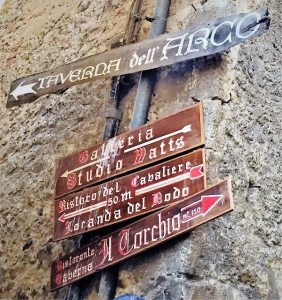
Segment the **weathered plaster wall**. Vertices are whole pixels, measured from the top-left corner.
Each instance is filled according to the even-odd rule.
[[[208,166],[208,177],[210,182],[232,175],[235,210],[232,214],[209,223],[193,231],[178,241],[170,241],[163,247],[138,256],[122,265],[119,277],[119,293],[132,292],[142,295],[147,299],[169,300],[176,299],[194,300],[203,299],[262,299],[277,300],[282,298],[281,239],[281,108],[280,102],[282,93],[281,82],[281,26],[280,21],[282,8],[278,1],[206,1],[192,1],[196,10],[185,1],[172,1],[171,13],[168,22],[168,31],[175,29],[175,23],[180,30],[190,24],[207,20],[213,16],[225,15],[229,13],[249,10],[265,5],[269,6],[272,22],[269,32],[258,38],[236,47],[219,57],[181,64],[168,68],[160,74],[160,78],[150,112],[150,120],[156,119],[198,101],[203,101],[205,110],[206,138],[206,154]],[[170,93],[166,92],[169,85]]]
[[[218,0],[195,1],[172,0],[167,32],[177,31],[210,18],[253,9],[265,5],[269,7],[272,20],[271,28],[266,34],[233,49],[223,55],[165,68],[160,72],[148,119],[152,121],[184,108],[198,101],[203,101],[205,109],[206,141],[209,182],[232,175],[235,209],[232,214],[222,217],[162,246],[131,259],[121,265],[117,293],[134,292],[144,296],[146,300],[193,299],[263,299],[274,300],[282,298],[281,283],[282,278],[281,261],[281,109],[279,103],[281,95],[281,4],[279,0],[232,1]],[[74,151],[100,141],[102,135],[110,81],[98,81],[71,88],[62,95],[44,96],[34,103],[9,109],[4,108],[11,81],[17,78],[43,71],[88,55],[105,51],[124,30],[131,1],[83,0],[40,1],[36,0],[7,0],[0,12],[0,71],[1,80],[0,103],[0,198],[0,299],[64,299],[66,288],[51,294],[48,290],[50,261],[60,253],[71,249],[74,244],[70,241],[52,243],[52,198],[54,186],[54,168],[57,159]],[[136,90],[133,86],[123,101],[124,116],[121,125],[120,132],[128,129]],[[140,40],[145,38],[150,25],[143,20],[139,35]],[[145,1],[143,16],[152,14],[153,1]],[[98,299],[94,290],[87,299]]]
[[[0,120],[0,167],[1,171],[0,198],[0,230],[1,234],[0,245],[0,299],[41,299],[64,298],[65,289],[53,294],[48,294],[50,260],[63,251],[70,251],[73,244],[69,241],[58,243],[52,243],[52,227],[54,178],[55,164],[58,158],[72,152],[76,149],[101,141],[110,81],[99,81],[70,89],[62,95],[45,97],[34,103],[10,109],[5,108],[6,97],[12,80],[70,62],[85,56],[105,51],[119,34],[124,32],[130,1],[99,1],[77,0],[49,1],[31,0],[25,1],[7,0],[0,12],[0,62],[1,68]]]

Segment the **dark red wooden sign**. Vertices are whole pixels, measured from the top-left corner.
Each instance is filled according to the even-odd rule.
[[[203,123],[203,113],[201,104],[197,104],[186,110],[121,135],[103,143],[89,148],[61,159],[58,163],[56,173],[56,178],[55,197],[57,198],[117,175],[149,164],[199,146],[204,144]]]
[[[63,197],[55,200],[54,241],[90,231],[132,218],[163,207],[192,195],[206,188],[206,176],[204,166],[204,150],[198,150],[191,153],[124,177],[107,182]]]
[[[259,35],[268,28],[269,21],[267,9],[262,8],[255,11],[248,13],[237,14],[210,21],[204,24],[195,26],[184,31],[164,35],[135,44],[129,45],[119,48],[113,49],[107,52],[87,57],[78,61],[41,73],[13,81],[11,87],[7,103],[7,107],[27,102],[31,102],[43,95],[57,93],[63,91],[69,87],[96,79],[138,72],[138,71],[147,70],[217,53],[224,51],[251,38]]]
[[[210,220],[233,210],[233,203],[231,191],[231,185],[229,180],[225,180],[212,187],[184,200],[171,205],[119,230],[100,239],[66,256],[53,261],[51,268],[51,291],[71,283],[100,270],[146,250],[174,237]]]

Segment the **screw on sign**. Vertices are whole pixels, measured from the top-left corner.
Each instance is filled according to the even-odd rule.
[[[55,199],[60,197],[121,174],[153,163],[162,159],[170,157],[198,147],[204,144],[203,109],[201,102],[185,110],[121,135],[113,138],[99,145],[95,145],[89,148],[60,159],[57,165],[56,176]]]
[[[206,188],[206,178],[204,150],[200,149],[191,153],[180,156],[157,165],[110,181],[69,194],[55,200],[54,231],[54,241],[101,228],[110,225],[138,216],[171,204],[194,194]]]
[[[179,201],[153,213],[146,217],[137,221],[98,240],[65,256],[53,261],[51,268],[51,291],[62,287],[98,271],[160,244],[193,228],[225,214],[233,210],[233,204],[230,180],[224,180],[215,185],[181,201]],[[63,264],[62,270],[58,273],[57,266],[58,262]],[[56,278],[62,279],[59,285]]]

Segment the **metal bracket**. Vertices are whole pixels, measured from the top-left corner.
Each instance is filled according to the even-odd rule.
[[[106,118],[111,118],[116,119],[120,121],[122,118],[122,111],[119,109],[112,107],[108,109],[106,114]]]
[[[149,22],[153,22],[155,19],[155,17],[147,16],[145,16],[145,20]]]

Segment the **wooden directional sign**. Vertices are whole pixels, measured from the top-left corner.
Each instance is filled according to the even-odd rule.
[[[51,291],[71,283],[106,267],[114,264],[172,238],[210,220],[229,212],[233,209],[233,204],[231,192],[230,181],[226,180],[214,186],[182,201],[175,203],[117,231],[104,237],[97,241],[53,262],[51,268]]]
[[[201,104],[197,104],[186,110],[168,117],[113,138],[97,146],[94,146],[61,159],[58,163],[56,174],[56,180],[55,197],[57,198],[114,176],[149,164],[199,146],[204,144],[203,123],[203,113]]]
[[[87,57],[78,61],[38,74],[16,80],[12,84],[8,98],[7,107],[27,102],[31,102],[43,95],[61,92],[72,86],[100,78],[104,78],[146,70],[168,65],[217,53],[228,49],[251,38],[259,35],[268,28],[269,22],[268,13],[266,8],[262,8],[250,13],[245,13],[233,15],[217,19],[204,24],[195,26],[184,31],[160,36],[140,43],[125,46],[121,48],[113,49],[107,52]]]
[[[129,219],[158,209],[185,198],[205,189],[206,185],[206,176],[204,166],[204,150],[198,150],[186,155],[163,163],[112,181],[89,188],[79,192],[68,195],[55,201],[54,240],[58,240],[97,229],[109,225]]]

